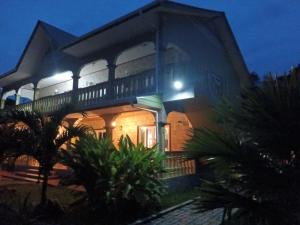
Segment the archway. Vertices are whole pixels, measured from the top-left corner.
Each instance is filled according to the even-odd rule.
[[[173,111],[168,114],[167,118],[167,122],[168,126],[166,126],[166,131],[167,129],[170,134],[170,142],[169,147],[170,145],[170,151],[182,151],[185,143],[190,138],[192,126],[188,118],[185,113],[177,112]]]
[[[113,138],[114,143],[117,147],[120,137],[123,136],[128,135],[134,144],[143,143],[146,147],[150,147],[154,146],[157,142],[156,126],[155,119],[154,115],[152,113],[145,111],[135,111],[133,112],[126,112],[119,114],[114,118],[113,123],[114,121]]]
[[[16,92],[15,90],[11,90],[6,92],[2,95],[1,104],[1,108],[9,107],[17,105],[16,104]]]
[[[55,75],[41,79],[38,83],[37,85],[37,89],[36,98],[39,99],[45,97],[64,93],[72,90],[73,88],[73,81],[72,77],[73,75],[71,71],[66,71],[64,72],[55,74]]]
[[[94,61],[87,64],[83,66],[80,72],[79,87],[79,88],[83,88],[101,83],[108,81],[108,74],[107,61],[102,59],[99,60],[95,61]]]
[[[145,42],[138,45],[128,49],[120,53],[116,60],[116,63],[115,78],[121,78],[125,77],[142,73],[146,71],[153,70],[154,70],[155,66],[155,47],[154,43],[150,42]]]
[[[24,85],[19,88],[18,92],[19,98],[20,96],[19,103],[20,104],[31,102],[34,100],[34,85],[33,83],[29,83],[29,84]]]

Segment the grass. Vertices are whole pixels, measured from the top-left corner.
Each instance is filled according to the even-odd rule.
[[[41,185],[37,184],[16,184],[12,185],[6,185],[5,187],[10,190],[15,190],[15,193],[12,199],[9,200],[13,202],[21,200],[19,199],[24,199],[28,194],[29,196],[29,202],[30,202],[35,205],[39,203],[40,199],[41,187]],[[62,187],[50,187],[49,185],[48,190],[48,198],[55,201],[59,202],[60,206],[66,207],[68,206],[78,198],[78,192]]]
[[[163,196],[162,195],[161,201],[162,209],[165,209],[176,205],[186,201],[189,200],[193,199],[199,196],[200,192],[199,188],[195,187],[194,188],[176,191],[172,191]]]
[[[161,203],[162,209],[165,209],[181,203],[199,196],[199,188],[193,188],[177,191],[172,191],[162,196]],[[29,201],[34,204],[38,204],[40,199],[41,185],[37,184],[13,184],[4,186],[11,190],[15,190],[15,193],[13,201],[19,199],[24,199],[29,193]],[[62,207],[68,207],[72,203],[78,198],[78,194],[79,192],[68,189],[64,187],[48,187],[48,198],[59,202]]]

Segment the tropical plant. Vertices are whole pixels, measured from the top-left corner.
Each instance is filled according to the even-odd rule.
[[[86,199],[91,207],[102,215],[110,215],[116,218],[120,214],[125,215],[130,212],[135,214],[139,211],[147,208],[154,203],[158,203],[164,188],[158,178],[158,174],[163,171],[162,161],[164,157],[163,153],[159,151],[154,147],[149,149],[140,144],[135,146],[128,136],[120,138],[119,149],[116,149],[111,140],[107,139],[99,140],[93,135],[89,135],[79,140],[71,149],[61,152],[62,156],[62,163],[72,169],[72,176],[62,181],[66,186],[71,184],[82,185],[86,191]]]
[[[13,110],[2,112],[0,120],[0,128],[10,128],[0,134],[0,143],[5,145],[5,150],[6,154],[11,154],[17,156],[25,154],[32,156],[39,162],[39,169],[42,176],[41,204],[44,205],[47,201],[47,195],[48,177],[54,166],[58,161],[58,152],[66,142],[70,141],[73,138],[82,136],[86,134],[88,130],[88,128],[84,126],[63,126],[63,118],[72,111],[72,107],[68,105],[49,115],[43,115],[37,112]]]
[[[193,139],[185,145],[191,156],[206,161],[208,166],[214,171],[215,176],[213,180],[202,182],[201,198],[198,202],[198,211],[205,211],[218,208],[224,208],[223,224],[264,225],[294,225],[299,224],[300,200],[298,192],[300,188],[300,162],[299,158],[300,146],[299,132],[300,128],[300,79],[292,73],[291,75],[274,78],[269,77],[259,86],[244,91],[239,109],[221,110],[221,124],[219,132],[204,128],[195,129]]]

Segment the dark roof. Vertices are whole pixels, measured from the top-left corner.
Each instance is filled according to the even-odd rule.
[[[191,9],[204,11],[208,13],[213,13],[222,14],[224,13],[220,11],[210,10],[206,9],[192,6],[175,2],[167,0],[154,0],[154,1],[144,6],[137,9],[130,13],[116,19],[106,24],[87,33],[81,36],[77,39],[70,43],[62,47],[62,49],[66,49],[78,43],[95,35],[105,31],[112,28],[113,27],[123,23],[135,17],[154,9],[160,6],[175,6],[184,7],[188,9]]]
[[[1,79],[13,73],[17,72],[20,65],[24,57],[26,52],[32,41],[34,36],[35,36],[37,29],[41,26],[49,38],[50,36],[51,40],[53,40],[56,45],[57,49],[58,48],[71,42],[78,38],[77,37],[71,34],[56,27],[45,22],[39,20],[35,26],[27,43],[15,67],[12,69],[0,75],[0,79]]]
[[[77,37],[58,28],[45,22],[41,21],[39,21],[41,25],[44,29],[45,31],[52,39],[57,45],[59,47],[60,47],[76,40],[77,38]]]

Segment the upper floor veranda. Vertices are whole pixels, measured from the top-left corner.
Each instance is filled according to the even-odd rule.
[[[232,96],[239,92],[240,86],[247,82],[247,69],[243,60],[224,14],[220,12],[196,8],[167,1],[156,1],[85,35],[77,37],[43,22],[38,22],[26,47],[15,69],[1,77],[0,81],[1,93],[1,107],[16,105],[20,109],[35,109],[45,113],[50,112],[67,103],[75,103],[80,110],[134,102],[138,96],[159,95],[163,101],[171,101],[189,98],[193,98],[198,95],[208,96],[212,99],[218,98],[223,95]]]

